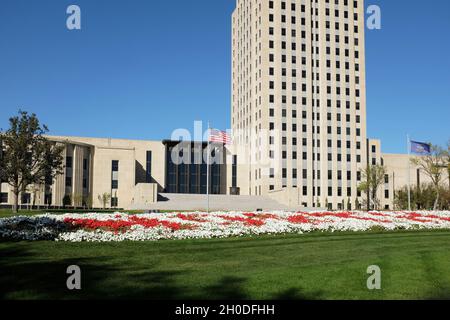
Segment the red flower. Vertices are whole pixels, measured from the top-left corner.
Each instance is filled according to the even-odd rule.
[[[427,218],[418,213],[409,213],[400,217],[411,221],[427,223],[425,222],[433,222],[433,220],[428,219],[424,219]]]
[[[245,225],[254,226],[261,226],[265,224],[265,222],[261,220],[257,219],[247,218],[239,217],[223,216],[222,214],[221,218],[228,221],[237,222],[241,222],[245,224]]]
[[[90,230],[105,229],[111,231],[118,232],[122,231],[123,232],[135,225],[139,225],[145,228],[152,228],[160,226],[170,229],[174,231],[185,229],[192,229],[194,226],[189,225],[166,221],[162,221],[155,219],[142,218],[135,216],[131,216],[126,220],[107,220],[103,221],[94,219],[74,219],[68,218],[64,219],[64,222],[70,224],[75,227]]]
[[[202,222],[206,222],[207,220],[201,218],[196,214],[185,214],[179,213],[175,216],[178,218],[187,221]]]
[[[288,220],[290,223],[299,224],[305,224],[311,222],[305,216],[301,215],[295,215],[297,216],[292,216],[288,218]]]

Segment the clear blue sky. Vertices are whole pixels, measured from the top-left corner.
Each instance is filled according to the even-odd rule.
[[[116,0],[112,1],[104,0],[0,0],[0,127],[7,128],[7,119],[20,108],[36,113],[55,135],[72,135],[142,139],[168,139],[175,128],[192,129],[194,120],[210,120],[214,127],[225,129],[230,127],[230,53],[231,36],[230,23],[235,0]],[[406,133],[410,133],[414,139],[444,144],[450,136],[450,0],[366,0],[366,5],[379,4],[382,10],[382,31],[366,31],[368,110],[368,133],[370,137],[382,139],[383,152],[405,152]],[[66,27],[66,9],[69,4],[78,4],[82,11],[82,31],[68,31]]]

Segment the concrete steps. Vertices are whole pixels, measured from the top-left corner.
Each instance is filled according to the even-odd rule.
[[[268,197],[260,196],[240,196],[218,195],[210,195],[210,211],[253,211],[260,209],[267,211],[272,210],[281,210],[290,211],[299,210],[302,208],[290,208]],[[207,207],[207,199],[206,195],[176,194],[159,194],[159,201],[153,204],[149,204],[144,207],[134,208],[129,209],[142,210],[171,210],[206,211]]]

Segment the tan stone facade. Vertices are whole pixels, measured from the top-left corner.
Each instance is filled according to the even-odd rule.
[[[357,172],[367,164],[364,28],[364,6],[363,1],[311,1],[276,0],[272,1],[238,0],[232,19],[233,28],[232,33],[232,124],[235,142],[245,146],[237,157],[245,163],[240,170],[246,178],[241,189],[242,194],[270,195],[295,204],[313,207],[328,202],[337,207],[349,198],[354,204],[357,197]]]
[[[410,159],[416,156],[409,156],[405,154],[383,154],[383,163],[387,169],[387,176],[384,190],[380,190],[379,198],[382,199],[382,207],[386,208],[388,206],[393,209],[394,199],[394,190],[398,190],[405,187],[410,183],[411,187],[423,184],[432,184],[431,180],[424,171],[415,165],[411,164]],[[442,186],[446,186],[450,187],[449,176],[446,168],[442,168]]]
[[[65,145],[64,153],[65,163],[64,174],[57,177],[51,186],[41,187],[42,191],[37,194],[32,186],[20,203],[24,205],[34,204],[38,206],[49,206],[60,207],[64,205],[64,197],[70,196],[70,200],[66,200],[66,205],[78,207],[92,206],[100,209],[103,205],[98,196],[109,193],[110,199],[107,207],[128,207],[136,201],[153,202],[157,201],[157,193],[163,189],[165,182],[164,160],[165,154],[165,148],[161,142],[147,141],[135,141],[72,137],[48,137],[52,140]],[[145,175],[145,170],[141,167],[146,165],[146,151],[152,151],[152,164],[160,163],[161,167],[152,171],[152,181],[146,184]],[[113,160],[119,164],[117,170],[113,170]],[[8,191],[8,185],[2,184],[2,192]],[[12,203],[14,197],[9,193],[8,203]],[[145,199],[143,199],[143,193],[145,193]]]
[[[171,177],[170,166],[174,167],[169,159],[171,151],[170,146],[176,146],[179,142],[150,141],[98,138],[66,137],[49,137],[51,140],[66,146],[64,150],[65,164],[64,174],[57,177],[51,185],[43,186],[30,186],[26,193],[20,195],[19,203],[24,207],[33,206],[63,208],[65,197],[69,197],[68,207],[87,207],[102,208],[103,204],[98,197],[104,194],[109,194],[109,200],[106,207],[133,209],[145,208],[158,202],[158,194],[165,193],[205,194],[205,164],[193,167],[184,174],[181,165],[174,172],[176,177]],[[382,154],[380,140],[367,140],[367,157],[370,164],[384,164],[387,169],[385,184],[380,188],[378,196],[384,209],[394,209],[394,191],[407,185],[409,168],[412,186],[418,183],[429,183],[430,179],[414,165],[409,165],[408,155],[396,154]],[[234,167],[233,162],[235,147],[232,147],[229,151],[220,156],[226,163],[218,173],[215,194],[232,195],[233,187],[243,191],[248,184],[247,166],[239,164]],[[268,194],[282,205],[293,208],[308,207],[301,193],[302,188],[282,188]],[[356,209],[356,202],[343,197],[327,197],[315,205],[335,209],[347,209],[349,201],[352,209]],[[14,197],[6,183],[1,183],[1,206],[13,205]],[[353,172],[341,174],[343,179],[358,173]],[[170,188],[169,179],[173,179],[177,189]],[[358,194],[359,204],[363,203],[364,195]],[[185,184],[196,187],[193,189],[182,189]],[[448,176],[444,174],[444,184],[448,180]],[[337,182],[336,189],[342,185]],[[210,172],[212,180],[214,172]],[[189,180],[181,181],[185,177]],[[212,186],[210,192],[214,194]]]
[[[48,136],[49,139],[65,146],[64,153],[65,162],[64,167],[64,174],[57,176],[51,185],[34,187],[30,186],[26,192],[20,195],[19,204],[26,207],[33,205],[43,207],[87,207],[102,208],[103,204],[99,197],[108,193],[107,208],[143,208],[158,201],[158,194],[166,192],[206,194],[206,166],[202,158],[200,164],[192,164],[188,161],[179,166],[172,165],[171,158],[172,147],[179,146],[179,142],[163,141],[150,141],[98,138],[72,137],[64,137]],[[210,194],[225,194],[227,186],[225,165],[219,167],[211,165],[210,179]],[[15,201],[7,183],[2,183],[1,187],[2,199],[1,206],[11,205]],[[204,152],[205,144],[200,143],[199,153]],[[179,150],[190,150],[190,143]],[[225,163],[225,154],[221,162]]]

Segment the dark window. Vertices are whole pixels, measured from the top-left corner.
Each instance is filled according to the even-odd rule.
[[[237,187],[237,155],[233,155],[232,173],[232,187]]]
[[[51,205],[52,203],[52,194],[50,193],[51,194],[46,194],[45,196],[44,203],[47,205]]]
[[[65,180],[65,186],[67,187],[71,187],[72,185],[72,177],[66,177]]]
[[[0,203],[8,203],[8,193],[2,193],[4,192],[0,193]]]
[[[206,148],[206,144],[202,146],[204,147],[192,145],[190,146],[192,154],[190,158],[195,159],[204,160],[200,163],[194,163],[190,165],[180,164],[179,166],[172,161],[172,154],[178,146],[167,145],[167,158],[166,173],[167,181],[166,192],[171,193],[181,193],[202,194],[206,194],[207,190],[207,167],[202,155]],[[217,164],[212,164],[210,167],[210,194],[220,194],[221,190],[221,165]],[[223,152],[220,148],[217,152]]]
[[[66,168],[72,168],[73,162],[73,158],[71,157],[66,157]]]
[[[151,178],[152,170],[151,172],[152,162],[152,151],[147,151],[146,154],[146,183],[151,183]]]
[[[112,163],[112,171],[114,172],[118,172],[119,170],[119,161],[115,160],[113,160]]]
[[[30,204],[31,200],[31,196],[30,193],[22,193],[21,199],[21,203],[24,204]]]
[[[112,163],[112,171],[111,188],[114,189],[118,189],[118,175],[114,173],[118,173],[119,169],[119,161],[117,160],[113,160]]]
[[[114,207],[118,207],[118,198],[116,197],[112,197],[111,200],[111,206]]]

